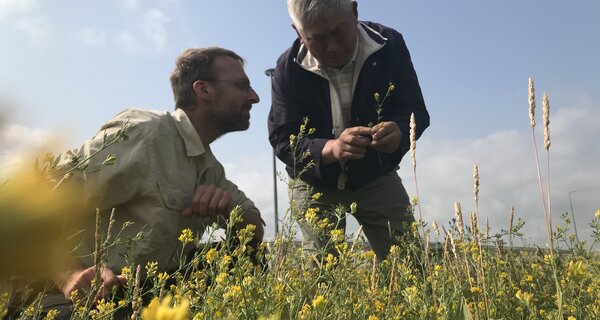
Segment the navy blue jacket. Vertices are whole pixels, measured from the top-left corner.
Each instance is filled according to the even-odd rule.
[[[292,46],[279,57],[272,82],[272,104],[268,119],[269,139],[279,159],[285,163],[288,174],[294,179],[310,159],[316,164],[303,172],[300,178],[311,185],[331,189],[336,189],[341,166],[337,163],[320,166],[321,152],[327,140],[334,139],[329,87],[327,79],[305,69],[296,62],[296,56],[303,58],[306,52],[299,52],[301,42],[297,38]],[[375,91],[384,96],[390,82],[395,85],[395,89],[387,99],[382,108],[383,121],[395,121],[402,132],[401,144],[398,150],[390,154],[368,150],[364,159],[347,161],[346,167],[348,179],[346,186],[346,190],[357,190],[380,175],[397,169],[402,158],[410,148],[409,135],[409,126],[411,113],[415,113],[417,139],[429,125],[429,117],[415,71],[407,48],[401,34],[392,29],[376,23],[363,22],[388,40],[383,40],[367,29],[372,38],[379,42],[385,42],[384,46],[367,58],[359,74],[352,101],[350,127],[361,126],[377,123],[376,103],[374,97]],[[305,116],[309,119],[308,128],[316,128],[315,132],[298,142],[297,157],[309,150],[311,155],[302,163],[294,164],[289,142],[289,135],[297,134]]]

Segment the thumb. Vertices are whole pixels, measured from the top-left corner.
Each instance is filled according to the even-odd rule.
[[[127,284],[128,280],[127,280],[126,276],[122,275],[118,275],[116,276],[119,283],[120,284],[122,285]]]
[[[192,216],[193,214],[193,209],[190,207],[187,208],[182,211],[182,214],[185,216]]]

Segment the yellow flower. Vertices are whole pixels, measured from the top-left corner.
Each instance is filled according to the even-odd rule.
[[[56,317],[60,312],[59,310],[53,309],[49,311],[48,311],[47,315],[43,318],[46,320],[52,320],[56,319]]]
[[[335,230],[331,230],[330,233],[331,238],[334,243],[340,243],[344,241],[345,239],[345,234],[343,230],[341,229],[333,229]]]
[[[478,287],[471,287],[470,290],[470,292],[474,294],[478,294],[481,293],[482,290]]]
[[[350,205],[350,212],[351,214],[355,214],[357,211],[357,204],[356,202],[352,202]]]
[[[521,301],[527,304],[530,304],[533,298],[533,294],[531,293],[523,292],[520,290],[518,290],[518,291],[515,295],[516,298]]]
[[[370,315],[368,319],[369,320],[379,320],[379,319],[378,317],[374,315]]]
[[[218,255],[218,253],[216,249],[215,248],[211,248],[205,255],[205,257],[206,261],[210,264],[214,262],[216,259]]]
[[[388,86],[388,91],[391,92],[395,90],[395,86],[394,84],[390,82]]]
[[[318,311],[322,310],[325,306],[327,302],[327,301],[324,296],[320,295],[319,295],[315,297],[312,302],[313,309],[316,311]]]
[[[600,219],[600,209],[598,209],[597,211],[596,209],[595,216],[596,218]]]
[[[142,320],[180,320],[189,319],[189,311],[190,301],[184,298],[178,306],[172,306],[171,301],[172,299],[170,295],[168,295],[161,301],[156,297],[151,301],[149,305],[142,310]]]
[[[221,272],[221,273],[217,275],[215,279],[217,284],[222,284],[226,281],[228,277],[227,273],[223,272]]]
[[[375,92],[374,94],[374,98],[376,102],[379,102],[379,98],[380,96],[378,92]]]
[[[566,319],[571,320],[576,320],[576,318],[572,316],[570,316]]]
[[[178,239],[181,242],[185,245],[186,244],[193,242],[194,238],[193,231],[192,233],[191,229],[187,228],[188,229],[183,229],[181,234]]]
[[[320,199],[320,198],[322,195],[322,193],[318,192],[314,194],[311,197],[313,201],[315,201],[319,199]]]
[[[566,272],[567,276],[567,278],[574,279],[581,278],[585,275],[586,269],[582,261],[572,262],[574,261],[569,261]]]
[[[156,274],[156,273],[158,269],[158,263],[154,261],[148,261],[145,267],[147,271],[148,276],[152,276],[152,275]]]

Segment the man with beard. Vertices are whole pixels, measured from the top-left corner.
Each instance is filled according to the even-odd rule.
[[[233,227],[238,230],[249,225],[255,225],[254,237],[250,244],[256,246],[263,240],[264,224],[257,208],[236,185],[227,179],[223,167],[211,152],[210,144],[225,133],[248,129],[252,105],[259,102],[259,97],[252,87],[243,67],[244,60],[232,51],[216,47],[185,50],[178,58],[170,79],[175,99],[175,109],[172,113],[127,108],[101,127],[98,133],[75,154],[80,160],[101,151],[92,158],[84,174],[77,174],[68,181],[83,189],[86,212],[93,212],[96,207],[101,213],[101,230],[107,230],[109,214],[114,207],[113,237],[124,223],[133,222],[119,234],[122,239],[135,239],[134,243],[121,242],[107,249],[105,255],[106,263],[101,271],[102,287],[98,299],[110,294],[113,287],[123,285],[128,280],[121,273],[122,268],[132,265],[126,257],[143,268],[149,263],[157,263],[157,272],[177,270],[180,256],[189,256],[196,250],[193,244],[182,245],[178,238],[184,229],[189,229],[191,235],[200,235],[214,222],[222,226],[235,206],[241,207],[242,221]],[[88,253],[57,278],[58,292],[44,300],[45,310],[58,309],[60,318],[69,318],[71,305],[69,300],[75,289],[80,293],[89,289],[96,272],[93,258],[95,225],[92,216],[86,222],[79,252]],[[127,138],[104,149],[105,140],[117,134],[125,126]],[[103,162],[116,157],[113,163],[96,170]],[[147,231],[147,235],[140,238],[139,234]]]

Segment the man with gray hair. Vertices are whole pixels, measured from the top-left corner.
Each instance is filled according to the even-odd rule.
[[[409,198],[396,171],[400,161],[409,149],[409,125],[411,114],[415,114],[417,139],[429,124],[429,117],[409,52],[401,34],[378,23],[358,21],[357,2],[348,0],[288,0],[288,8],[298,39],[279,57],[273,78],[272,91],[272,104],[268,119],[269,139],[279,158],[285,163],[288,174],[294,179],[299,178],[290,191],[304,239],[306,247],[319,251],[325,249],[331,252],[329,232],[316,234],[302,214],[309,206],[323,220],[340,204],[347,208],[354,201],[358,205],[354,214],[379,259],[385,259],[392,245],[401,245],[399,238],[407,233],[410,224],[415,221],[410,207]],[[307,126],[315,131],[297,142],[289,137],[297,133],[305,118],[309,121]],[[293,163],[303,154],[310,154],[303,163]],[[346,229],[344,219],[335,228]],[[310,196],[315,193],[322,193],[321,198]],[[291,139],[297,145],[290,148]],[[314,165],[304,167],[311,160]]]

